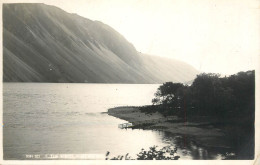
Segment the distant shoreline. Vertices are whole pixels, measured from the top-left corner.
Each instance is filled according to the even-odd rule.
[[[108,115],[113,116],[127,121],[134,124],[133,129],[142,129],[162,131],[170,133],[174,135],[184,135],[188,137],[192,137],[196,143],[202,146],[207,147],[226,148],[230,148],[225,140],[225,133],[220,129],[215,128],[210,125],[210,123],[200,122],[183,122],[178,119],[180,118],[172,118],[169,122],[164,116],[157,112],[157,113],[146,114],[141,112],[138,107],[131,106],[127,107],[117,107],[108,109]]]

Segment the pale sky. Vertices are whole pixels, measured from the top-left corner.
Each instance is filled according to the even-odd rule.
[[[75,1],[69,0],[29,0],[23,2],[41,2],[59,7],[68,12],[77,14],[92,20],[98,20],[110,26],[123,35],[127,40],[133,44],[138,51],[147,54],[177,59],[189,63],[201,72],[211,72],[225,74],[232,74],[237,72],[255,69],[258,64],[260,49],[260,23],[259,0],[79,0]],[[17,1],[7,1],[11,3]]]

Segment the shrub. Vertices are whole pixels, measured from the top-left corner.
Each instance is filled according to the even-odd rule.
[[[170,146],[166,146],[160,149],[158,149],[158,146],[152,146],[147,151],[143,149],[137,154],[137,156],[136,160],[178,160],[180,157],[175,155],[177,151],[177,147],[173,148]],[[125,155],[119,155],[116,157],[114,157],[111,159],[110,160],[134,160],[136,159],[131,158],[128,153],[124,156]],[[106,160],[108,160],[110,159],[108,157],[110,152],[107,152],[106,156]]]

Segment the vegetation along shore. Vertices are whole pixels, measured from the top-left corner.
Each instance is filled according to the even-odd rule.
[[[254,136],[255,104],[255,71],[248,71],[246,72],[240,72],[234,75],[227,77],[222,77],[218,74],[207,74],[205,73],[198,75],[190,86],[177,83],[167,82],[160,86],[157,91],[151,105],[136,107],[118,107],[109,109],[107,114],[127,121],[133,123],[133,129],[147,129],[165,131],[174,134],[179,134],[191,137],[199,144],[208,147],[223,147],[230,148],[235,154],[229,159],[254,159]]]

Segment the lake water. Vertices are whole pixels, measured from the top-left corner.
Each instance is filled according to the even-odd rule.
[[[3,137],[4,159],[13,160],[31,159],[29,155],[41,155],[36,159],[51,159],[43,156],[47,154],[99,154],[104,155],[108,150],[113,155],[125,154],[128,153],[133,157],[143,148],[147,149],[151,146],[156,145],[160,147],[168,145],[178,146],[178,155],[183,159],[216,159],[220,158],[218,154],[195,145],[190,140],[188,143],[190,147],[183,147],[183,136],[173,136],[163,132],[148,130],[119,129],[118,124],[126,122],[106,114],[108,108],[119,106],[134,106],[151,104],[151,100],[159,85],[151,85],[103,84],[82,84],[28,83],[3,83]]]

